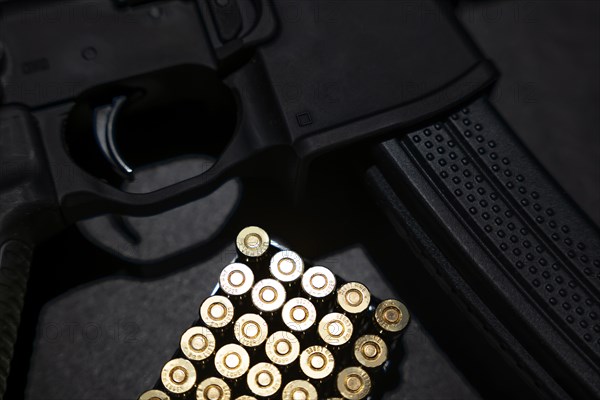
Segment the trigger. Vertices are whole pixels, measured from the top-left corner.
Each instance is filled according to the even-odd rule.
[[[133,180],[133,170],[120,155],[115,143],[115,125],[116,117],[127,99],[125,96],[119,96],[114,98],[111,104],[98,107],[94,110],[94,116],[93,120],[94,128],[94,135],[103,155],[117,173],[125,178],[129,180]]]

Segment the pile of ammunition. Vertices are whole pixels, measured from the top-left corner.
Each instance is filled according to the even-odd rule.
[[[363,284],[356,282],[344,282],[323,266],[308,266],[299,255],[271,242],[266,232],[258,227],[247,227],[241,231],[236,240],[238,256],[235,262],[225,267],[220,275],[218,290],[201,304],[199,320],[182,335],[179,349],[172,360],[165,364],[155,389],[142,394],[138,400],[189,399],[214,400],[270,398],[288,400],[309,400],[342,398],[356,400],[374,396],[380,388],[376,381],[384,375],[399,336],[409,322],[409,314],[404,304],[392,299],[377,302]]]

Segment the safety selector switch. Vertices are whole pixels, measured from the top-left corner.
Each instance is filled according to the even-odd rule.
[[[171,360],[165,363],[155,387],[139,396],[139,400],[170,399],[219,400],[264,398],[290,400],[294,399],[314,400],[343,398],[353,400],[380,398],[384,392],[397,384],[395,370],[401,355],[400,338],[411,318],[405,305],[396,299],[378,300],[361,282],[347,282],[324,266],[313,265],[298,254],[275,243],[263,229],[253,226],[242,229],[236,240],[238,256],[221,271],[217,290],[201,303],[197,322],[182,334],[179,348]]]

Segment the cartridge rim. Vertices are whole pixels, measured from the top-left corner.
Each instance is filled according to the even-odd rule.
[[[360,367],[347,367],[338,374],[336,383],[337,385],[337,389],[344,398],[350,400],[359,400],[365,398],[369,393],[371,389],[371,380],[368,374]]]
[[[260,281],[255,284],[252,290],[252,300],[255,307],[264,312],[272,312],[277,310],[282,307],[286,299],[286,293],[285,289],[281,283],[274,279],[268,278]]]
[[[297,359],[300,353],[300,342],[292,333],[284,331],[277,331],[270,336],[266,342],[265,349],[267,356],[274,364],[281,365],[289,365]]]
[[[217,351],[214,362],[217,370],[224,378],[235,379],[240,377],[247,372],[250,364],[250,358],[248,353],[241,345],[231,343],[224,346]]]
[[[185,393],[192,388],[196,381],[196,370],[190,361],[182,358],[178,358],[168,361],[163,368],[161,374],[161,380],[165,389],[172,393],[177,394]]]
[[[377,323],[383,330],[394,333],[402,331],[407,325],[410,319],[410,315],[405,305],[399,301],[394,299],[388,299],[381,302],[377,307],[375,311],[375,319]]]
[[[270,243],[270,239],[266,231],[265,231],[259,227],[254,226],[250,226],[241,230],[238,235],[236,241],[236,246],[241,253],[249,257],[259,257],[265,253],[269,247]]]
[[[316,388],[312,384],[305,380],[295,380],[290,382],[283,388],[282,400],[318,400],[318,394]]]
[[[254,282],[254,275],[252,270],[246,265],[242,263],[232,263],[225,267],[220,274],[219,282],[222,290],[229,295],[238,296],[245,294],[251,289]]]
[[[321,266],[314,266],[304,272],[301,283],[302,288],[310,297],[321,298],[328,296],[333,292],[336,286],[336,280],[335,276],[328,268]]]
[[[237,340],[243,345],[249,347],[254,347],[258,346],[264,342],[268,335],[268,324],[259,314],[249,313],[241,316],[236,322],[234,326],[234,334]]]
[[[238,397],[234,400],[258,400],[255,397],[247,395],[243,395]]]
[[[269,268],[272,276],[282,282],[291,282],[296,280],[304,273],[304,263],[301,257],[293,251],[285,250],[277,253],[271,258]]]
[[[214,351],[216,344],[215,338],[212,332],[207,327],[194,326],[196,327],[189,328],[182,336],[180,342],[180,347],[184,355],[190,360],[199,361],[203,360],[209,357]]]
[[[386,343],[382,338],[376,335],[363,335],[356,340],[354,347],[354,355],[358,362],[362,365],[369,368],[374,368],[380,366],[387,360],[388,350]]]
[[[334,368],[335,362],[333,355],[326,347],[315,345],[307,348],[300,354],[300,367],[304,374],[310,378],[315,379],[322,379],[330,375]]]
[[[228,384],[223,380],[219,378],[215,377],[209,377],[201,382],[197,387],[196,396],[196,400],[229,400],[231,397],[231,390]]]
[[[265,397],[270,396],[277,392],[281,385],[281,374],[276,366],[272,364],[264,362],[262,362],[253,366],[249,371],[247,377],[247,384],[251,391],[258,396]]]
[[[282,311],[282,318],[286,326],[293,331],[304,331],[310,328],[316,322],[317,314],[316,308],[308,299],[300,297],[292,298],[284,304]]]
[[[149,390],[143,393],[139,396],[138,400],[170,400],[170,397],[166,394],[160,390],[152,389],[154,390]]]
[[[319,335],[324,342],[330,345],[337,346],[343,345],[349,341],[353,332],[353,325],[349,318],[343,314],[339,313],[331,313],[324,316],[319,323],[318,330]]]
[[[366,286],[358,282],[350,282],[343,285],[338,289],[337,298],[338,303],[343,310],[349,313],[356,314],[363,312],[369,306],[371,297],[370,292]]]
[[[200,316],[206,325],[212,328],[221,328],[227,325],[232,321],[234,314],[234,307],[230,300],[223,296],[216,295],[208,298],[203,302],[200,308]]]

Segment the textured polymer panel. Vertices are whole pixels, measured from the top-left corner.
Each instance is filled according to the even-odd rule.
[[[482,121],[490,121],[489,112],[479,102],[455,114],[446,121],[410,135],[402,141],[402,145],[421,166],[451,209],[475,234],[493,256],[499,260],[506,273],[516,281],[523,292],[534,298],[549,318],[571,336],[584,353],[596,360],[600,359],[600,308],[597,300],[600,296],[600,259],[597,248],[586,244],[587,232],[571,220],[568,213],[563,213],[564,199],[546,191],[533,170],[522,152],[516,152],[502,142],[498,126],[486,126]]]

